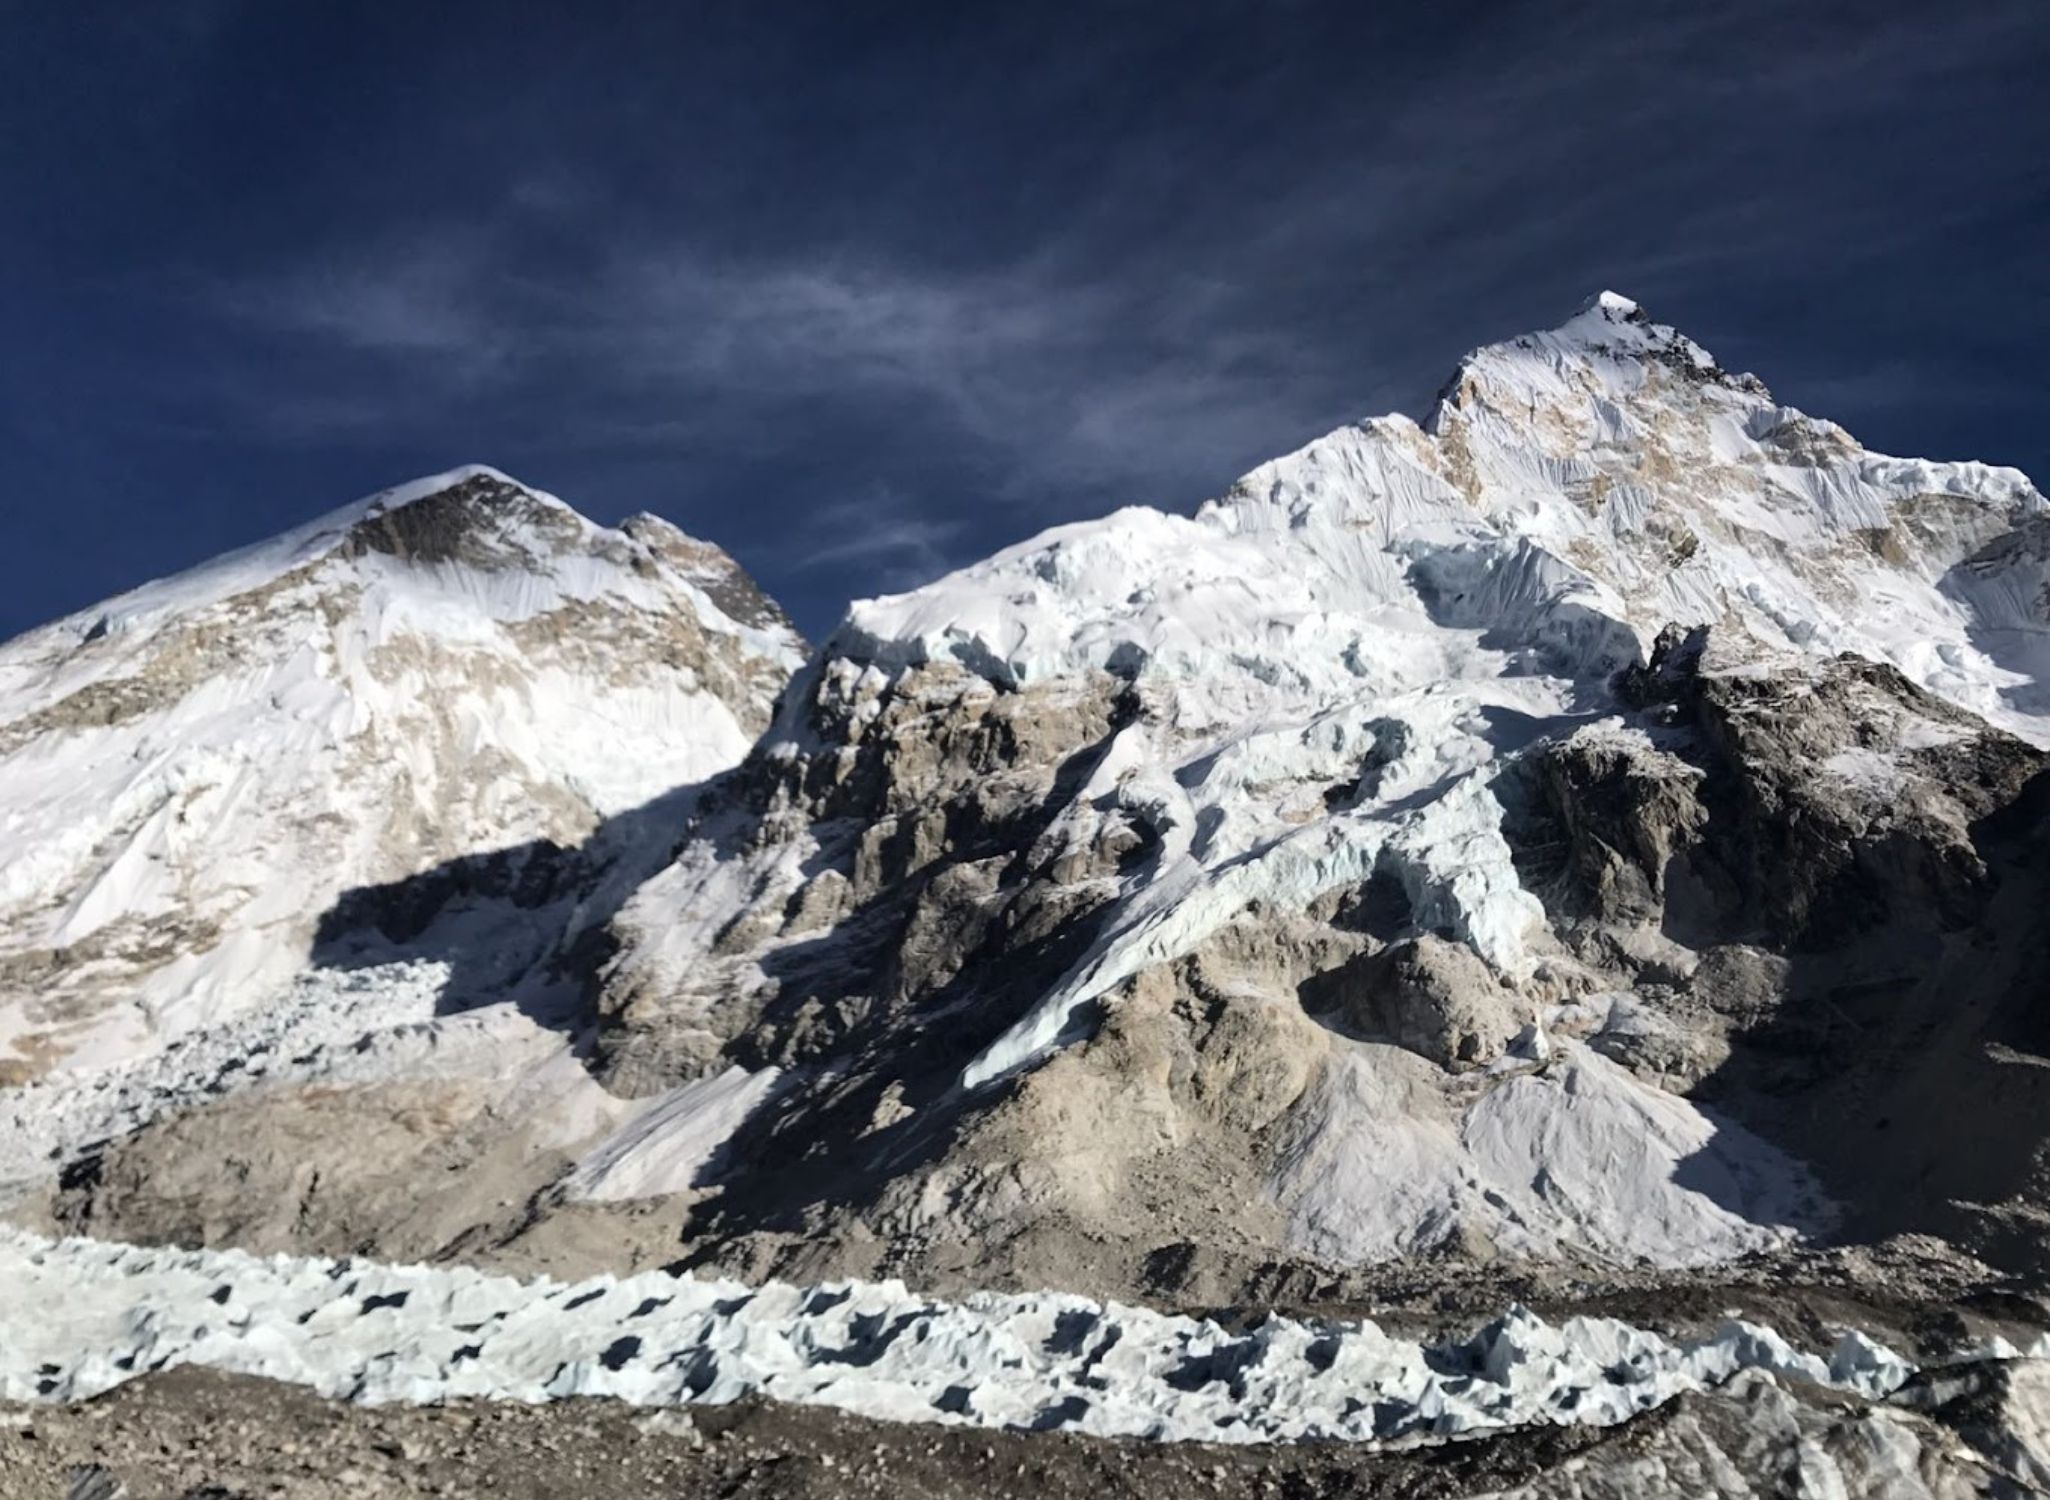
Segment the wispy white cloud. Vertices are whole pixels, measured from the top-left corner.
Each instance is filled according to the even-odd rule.
[[[1838,171],[1838,147],[1886,115],[1913,124],[1954,105],[1988,54],[2018,39],[2028,5],[1983,5],[1938,22],[1905,13],[1850,30],[1764,4],[1720,8],[1658,3],[1624,26],[1595,6],[1507,12],[1489,27],[1444,27],[1413,78],[1381,68],[1372,98],[1297,100],[1303,121],[1220,105],[1248,135],[1208,141],[1189,119],[1152,134],[1143,113],[1071,182],[1047,165],[1023,162],[1014,196],[1062,206],[1014,235],[949,236],[919,193],[850,185],[838,217],[745,205],[737,231],[680,189],[677,204],[626,202],[600,171],[523,157],[493,210],[246,275],[211,299],[299,355],[308,379],[268,369],[230,394],[239,419],[295,440],[305,434],[545,431],[551,451],[801,477],[804,536],[779,542],[786,569],[899,585],[1105,499],[1183,505],[1220,489],[1243,468],[1355,416],[1420,405],[1463,347],[1565,314],[1579,297],[1610,284],[1685,322],[1666,297],[1733,314],[1755,347],[1762,274],[1819,285],[1856,258],[1911,264],[1934,242],[1975,232],[1982,201],[1904,204],[1888,187],[1894,157],[1868,152],[1861,172]],[[1879,411],[1915,400],[1922,371],[1854,372],[1808,385],[1811,405]],[[1103,89],[1117,59],[1098,49],[1082,62],[1042,62],[1032,86],[1048,98]],[[1160,44],[1149,24],[1124,36],[1141,59]],[[668,101],[642,99],[635,130],[656,126]],[[1273,94],[1248,58],[1248,98]],[[727,156],[755,151],[760,137],[738,134]],[[834,201],[841,184],[812,180],[808,191]],[[1856,358],[1857,340],[1810,365]]]
[[[936,519],[919,514],[906,497],[880,486],[865,495],[820,506],[807,521],[805,540],[793,548],[792,570],[799,573],[861,564],[860,572],[882,591],[897,591],[918,586],[949,570],[947,547],[965,528],[961,519]]]
[[[972,273],[944,272],[840,254],[755,263],[716,260],[681,242],[618,252],[587,273],[541,279],[517,273],[518,246],[469,233],[414,240],[214,291],[240,321],[288,339],[386,363],[396,372],[386,411],[321,395],[315,415],[324,425],[356,411],[366,423],[439,420],[442,401],[533,397],[555,384],[575,390],[575,403],[549,415],[561,440],[676,442],[709,436],[701,410],[745,403],[764,422],[787,421],[817,401],[906,412],[939,443],[981,451],[992,496],[1027,503],[1057,486],[1132,483],[1244,459],[1301,433],[1303,360],[1278,335],[1208,323],[1224,293],[1192,276],[1184,293],[1067,279],[1053,258]],[[307,425],[290,395],[267,385],[253,405],[296,430]],[[927,524],[914,539],[934,557],[958,528]],[[745,447],[749,435],[726,428],[723,439]]]
[[[509,330],[494,322],[487,307],[490,280],[498,273],[489,248],[475,237],[442,235],[371,249],[229,284],[211,283],[206,294],[227,314],[247,323],[373,355],[424,356],[443,362],[447,373],[467,381],[482,378],[507,363]]]

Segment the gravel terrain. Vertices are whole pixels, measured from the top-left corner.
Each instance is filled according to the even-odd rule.
[[[1451,1496],[1531,1477],[1599,1444],[1635,1441],[1630,1434],[1566,1430],[1400,1455],[1340,1445],[1253,1448],[1108,1442],[1055,1434],[1011,1434],[892,1424],[762,1402],[650,1414],[605,1401],[569,1401],[536,1408],[479,1403],[430,1408],[369,1408],[322,1400],[298,1388],[181,1369],[123,1387],[101,1400],[60,1408],[10,1408],[0,1413],[0,1497],[109,1497],[121,1486],[136,1500],[285,1496],[319,1500],[425,1495],[545,1500],[568,1496],[815,1497],[886,1495],[904,1500],[974,1500],[997,1496]]]

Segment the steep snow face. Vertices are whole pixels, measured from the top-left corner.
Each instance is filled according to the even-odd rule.
[[[1742,624],[1765,646],[1870,654],[2002,721],[2000,665],[1974,643],[1975,631],[2050,627],[2042,602],[2021,580],[2043,560],[2007,547],[1997,607],[1954,570],[2045,506],[2020,472],[1976,463],[1935,463],[1869,454],[1838,426],[1777,404],[1755,377],[1727,375],[1702,348],[1610,292],[1559,329],[1487,347],[1467,357],[1424,425],[1393,415],[1342,429],[1257,469],[1191,519],[1140,508],[1050,531],[913,593],[856,604],[828,654],[889,666],[948,659],[1010,684],[1092,668],[1146,672],[1179,684],[1178,723],[1191,727],[1468,674],[1436,653],[1458,650],[1458,632],[1483,632],[1523,669],[1584,676],[1635,654],[1664,622]]]
[[[525,1283],[471,1271],[54,1241],[0,1228],[0,1276],[21,1293],[0,1310],[0,1400],[80,1400],[139,1375],[185,1363],[302,1383],[328,1395],[379,1403],[479,1397],[531,1402],[594,1394],[646,1405],[728,1402],[753,1393],[885,1418],[1176,1440],[1251,1442],[1304,1439],[1417,1442],[1533,1424],[1616,1424],[1682,1393],[1717,1387],[1745,1369],[1765,1371],[1870,1400],[1894,1391],[1913,1371],[1900,1357],[1852,1331],[1824,1358],[1799,1352],[1769,1328],[1732,1320],[1702,1340],[1672,1340],[1612,1319],[1576,1317],[1554,1327],[1519,1309],[1465,1341],[1429,1347],[1388,1335],[1371,1322],[1319,1325],[1274,1318],[1239,1336],[1209,1322],[1061,1295],[978,1295],[954,1304],[914,1296],[900,1282],[757,1286],[659,1273],[571,1284]]]
[[[0,644],[0,1082],[124,1062],[278,993],[305,964],[320,920],[344,892],[412,877],[453,858],[544,841],[573,849],[620,815],[733,765],[765,723],[802,643],[725,555],[648,516],[609,530],[494,470],[472,466],[373,496],[287,534]]]
[[[1714,625],[1766,655],[1855,653],[1896,664],[1913,680],[2037,742],[2050,743],[2050,708],[2032,675],[2050,637],[2048,548],[2010,540],[2041,535],[2046,502],[2017,470],[1873,455],[1837,426],[1777,404],[1756,378],[1725,373],[1707,351],[1611,292],[1559,327],[1470,354],[1424,424],[1396,415],[1349,426],[1256,470],[1191,518],[1140,508],[1050,531],[915,592],[857,604],[823,653],[828,673],[951,662],[1007,687],[1104,671],[1136,680],[1148,694],[1149,722],[1119,754],[1121,785],[1144,793],[1170,837],[1157,874],[1132,895],[1093,954],[966,1074],[977,1085],[1044,1054],[1083,1006],[1141,967],[1185,952],[1253,900],[1294,906],[1378,871],[1399,877],[1419,909],[1419,927],[1451,929],[1504,972],[1517,973],[1538,907],[1515,878],[1490,785],[1501,754],[1608,704],[1603,684],[1667,623]],[[1290,791],[1346,786],[1357,793],[1337,816],[1299,817]]]

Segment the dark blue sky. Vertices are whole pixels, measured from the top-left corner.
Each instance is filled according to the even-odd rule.
[[[2050,5],[2043,0],[1946,0],[1940,4],[1117,3],[992,5],[384,3],[331,0],[0,0],[0,637],[407,477],[472,460],[490,461],[606,520],[650,508],[731,549],[818,634],[852,595],[903,587],[1055,522],[1133,502],[1190,506],[1254,463],[1357,415],[1422,407],[1465,347],[1563,319],[1588,292],[1611,285],[1879,449],[2010,462],[2050,479]]]

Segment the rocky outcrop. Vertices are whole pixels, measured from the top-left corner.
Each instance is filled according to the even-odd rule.
[[[1128,709],[1117,680],[1004,695],[962,671],[936,667],[888,683],[877,673],[813,671],[795,685],[784,717],[800,716],[811,750],[773,739],[700,812],[697,835],[670,870],[642,890],[618,921],[622,949],[600,987],[607,1080],[626,1093],[648,1092],[728,1055],[748,1066],[803,1066],[889,1040],[930,1012],[974,1013],[990,1007],[967,999],[974,990],[1028,994],[1056,977],[1109,873],[1144,844],[1143,831],[1124,825],[1078,848],[1048,829]],[[715,930],[680,929],[670,918],[678,908],[710,908]],[[971,1043],[958,1021],[947,1040],[956,1050]]]
[[[1743,656],[1721,663],[1706,631],[1685,638],[1675,629],[1662,637],[1649,665],[1618,684],[1643,726],[1585,732],[1539,747],[1522,772],[1517,836],[1533,883],[1561,928],[1625,944],[1631,929],[1655,929],[1682,940],[1753,940],[1786,950],[1825,950],[1895,921],[1958,928],[1982,915],[1990,884],[1976,826],[2013,802],[2046,764],[2044,752],[1921,689],[1892,667],[1848,655],[1821,662],[1788,661],[1765,669]]]
[[[1387,948],[1329,979],[1323,988],[1342,1010],[1343,1018],[1359,1035],[1383,1037],[1445,1068],[1460,1071],[1498,1062],[1531,1022],[1526,1005],[1511,986],[1466,946],[1425,933]]]

